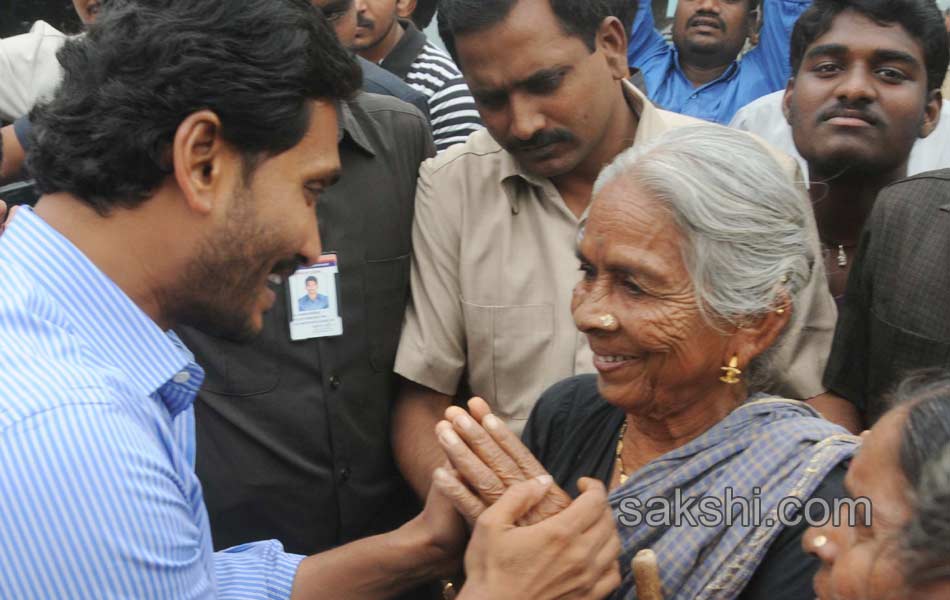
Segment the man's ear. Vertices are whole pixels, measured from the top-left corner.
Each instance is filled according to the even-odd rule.
[[[760,40],[760,35],[762,24],[762,10],[757,8],[749,13],[748,30],[748,38],[751,45],[754,46],[758,45]]]
[[[939,123],[941,117],[942,101],[942,93],[940,89],[936,89],[929,93],[928,98],[920,128],[919,135],[920,138],[926,138],[935,130]]]
[[[399,18],[410,19],[416,8],[417,0],[397,0],[396,5],[396,13]]]
[[[791,116],[791,103],[794,91],[795,78],[791,77],[788,81],[782,101],[782,111],[786,121],[791,126],[790,114]]]
[[[174,175],[186,203],[190,209],[201,214],[209,214],[213,209],[217,199],[227,184],[223,179],[227,163],[234,158],[233,153],[225,143],[221,135],[221,121],[215,113],[209,110],[203,110],[190,115],[181,123],[176,131],[172,147],[172,156]]]
[[[608,67],[616,80],[626,79],[630,76],[627,58],[627,33],[621,21],[615,17],[607,17],[601,24],[597,32],[595,42],[597,48],[603,51],[606,58]]]

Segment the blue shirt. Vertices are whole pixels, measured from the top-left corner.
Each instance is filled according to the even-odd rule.
[[[21,209],[0,240],[0,529],[0,598],[175,598],[288,598],[301,557],[284,553],[281,545],[274,541],[249,544],[214,553],[201,487],[192,467],[193,437],[190,418],[193,399],[205,375],[174,335],[164,332],[74,246],[29,209]]]
[[[760,10],[764,11],[759,44],[746,53],[741,60],[731,64],[719,78],[695,88],[682,71],[676,47],[656,31],[651,0],[640,0],[638,12],[632,29],[628,51],[628,63],[642,71],[650,99],[660,108],[723,124],[729,123],[736,112],[751,101],[785,87],[790,75],[789,41],[792,29],[799,16],[811,4],[811,0],[763,0]]]
[[[298,308],[300,312],[317,310],[321,309],[325,309],[329,307],[329,301],[327,296],[318,293],[315,299],[311,299],[308,294],[298,299]]]

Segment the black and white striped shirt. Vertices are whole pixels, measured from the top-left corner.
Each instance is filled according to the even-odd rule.
[[[481,120],[473,99],[460,71],[449,55],[427,40],[424,34],[412,25],[401,21],[406,30],[404,36],[380,65],[401,77],[412,87],[426,95],[428,102],[433,136],[438,152],[454,144],[464,142],[472,132],[482,128]]]

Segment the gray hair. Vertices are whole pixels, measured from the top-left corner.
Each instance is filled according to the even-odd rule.
[[[633,147],[624,152],[602,171],[594,186],[594,197],[613,181],[625,181],[641,189],[666,206],[684,236],[683,258],[691,278],[700,311],[714,325],[724,322],[740,326],[782,305],[785,294],[794,306],[797,294],[807,285],[816,256],[809,232],[810,208],[801,191],[763,145],[748,134],[713,125],[697,125],[671,130],[651,144]],[[756,389],[767,385],[768,364],[779,343],[750,364],[750,388]]]
[[[913,585],[925,585],[943,581],[950,581],[950,444],[945,444],[941,453],[931,458],[925,466],[920,482],[916,490],[916,510],[905,530],[905,548],[908,556],[905,581]]]

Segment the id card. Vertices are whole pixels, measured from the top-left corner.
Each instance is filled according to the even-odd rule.
[[[337,254],[327,254],[321,256],[317,264],[298,269],[288,280],[289,288],[288,298],[290,305],[288,313],[290,317],[289,327],[291,339],[295,341],[327,337],[340,336],[343,330],[342,319],[339,314],[337,286],[338,267]]]

